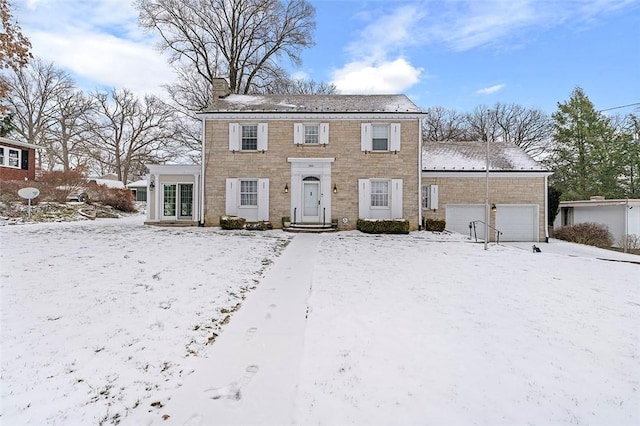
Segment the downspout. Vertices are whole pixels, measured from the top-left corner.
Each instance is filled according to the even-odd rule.
[[[200,187],[200,215],[199,226],[205,226],[205,194],[205,144],[206,146],[205,137],[205,125],[206,121],[204,117],[202,118],[201,135],[201,164]]]
[[[422,160],[423,150],[422,145],[423,145],[422,122],[422,118],[418,118],[419,123],[419,135],[418,158],[418,189],[417,193],[418,205],[418,230],[422,230],[422,167]]]
[[[545,184],[544,199],[545,216],[544,220],[545,238],[545,242],[548,243],[549,241],[549,235],[548,230],[549,226],[548,221],[549,217],[548,200],[548,175],[545,175],[544,180]]]

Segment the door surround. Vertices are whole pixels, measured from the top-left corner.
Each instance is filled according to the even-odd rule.
[[[287,160],[291,165],[291,194],[290,215],[292,223],[303,223],[306,221],[331,223],[331,165],[336,159],[332,157],[330,158],[288,158]],[[318,215],[313,217],[303,216],[305,199],[303,196],[305,178],[311,178],[305,181],[309,183],[314,182],[318,182]]]

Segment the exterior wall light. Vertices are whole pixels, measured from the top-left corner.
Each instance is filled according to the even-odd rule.
[[[336,194],[338,190],[337,191],[337,186],[338,185],[334,184],[333,189],[333,193]]]
[[[155,180],[153,175],[150,176],[150,180],[149,189],[152,191],[154,191],[155,187]]]
[[[284,191],[284,193],[288,193],[289,191],[288,184],[285,184]]]
[[[491,210],[492,212],[496,212],[497,210],[497,208],[495,204],[492,204],[491,206]]]

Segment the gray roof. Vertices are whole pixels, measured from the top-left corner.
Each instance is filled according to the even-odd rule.
[[[285,113],[298,112],[312,113],[335,112],[355,113],[359,112],[418,113],[422,113],[421,109],[417,106],[404,95],[275,95],[239,95],[233,94],[214,101],[212,107],[202,112],[281,112]]]
[[[486,142],[479,141],[467,142],[444,141],[436,142],[425,141],[423,145],[423,171],[442,171],[469,172],[486,170]],[[502,142],[491,142],[489,155],[490,163],[489,171],[547,171],[542,165],[533,159],[520,148],[513,144]]]

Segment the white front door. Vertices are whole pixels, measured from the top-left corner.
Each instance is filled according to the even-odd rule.
[[[319,182],[311,182],[303,181],[303,209],[302,222],[319,222],[320,199],[319,194]]]

